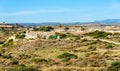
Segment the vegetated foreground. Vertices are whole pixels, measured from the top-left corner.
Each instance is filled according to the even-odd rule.
[[[2,29],[1,31],[0,46],[1,44],[0,51],[0,71],[119,71],[120,65],[120,51],[119,53],[120,48],[119,43],[119,39],[120,33],[112,33],[101,31],[92,31],[84,34],[80,34],[64,33],[58,33],[50,34],[50,35],[47,39],[45,38],[40,38],[40,36],[39,36],[35,39],[26,39],[26,31],[25,33],[26,30],[13,31],[9,31],[9,33],[5,30]],[[42,28],[43,29],[34,28],[34,32],[40,31],[44,30],[44,32],[49,33],[51,29],[53,30],[53,28],[44,28],[46,27]],[[15,35],[15,37],[12,37],[10,38],[8,37],[13,35]],[[69,28],[65,28],[65,30],[69,30]]]

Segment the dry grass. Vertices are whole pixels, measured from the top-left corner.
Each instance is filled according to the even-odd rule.
[[[117,45],[101,41],[97,40],[87,40],[83,39],[75,40],[63,40],[65,39],[59,40],[42,39],[32,40],[21,39],[16,41],[15,41],[13,46],[9,47],[4,47],[0,49],[1,50],[0,53],[3,55],[1,56],[0,57],[0,70],[2,71],[2,69],[9,68],[17,66],[21,64],[25,65],[27,67],[33,67],[40,70],[47,71],[74,71],[72,70],[85,71],[87,70],[92,71],[96,71],[101,70],[106,71],[107,67],[109,67],[110,66],[112,62],[120,60],[120,56],[119,49],[120,51],[119,45]],[[65,62],[61,59],[57,57],[65,52],[73,54],[78,56],[78,58],[76,59],[71,59]],[[46,60],[45,62],[43,61],[36,63],[33,61],[31,61],[35,59],[35,58],[40,59]],[[18,64],[12,64],[13,60],[19,61],[18,62]],[[107,44],[108,46],[110,44],[114,46],[111,48],[106,48]],[[5,52],[2,51],[6,50],[5,51]]]

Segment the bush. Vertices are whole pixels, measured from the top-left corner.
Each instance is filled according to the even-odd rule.
[[[3,44],[5,43],[2,41],[0,41],[0,45]]]
[[[24,34],[18,34],[14,37],[16,37],[16,39],[24,39],[26,35]]]
[[[36,69],[31,67],[26,67],[22,66],[20,67],[16,67],[7,69],[4,71],[40,71]]]
[[[89,49],[88,50],[92,51],[96,50],[96,47],[92,46],[91,46],[87,48]]]
[[[43,31],[49,31],[53,30],[53,28],[49,26],[48,26],[46,27],[45,27]]]
[[[81,42],[87,42],[89,40],[85,39],[82,39]]]
[[[0,58],[2,56],[1,52],[0,54]]]
[[[53,30],[53,29],[55,29],[50,26],[49,26],[45,27],[47,26],[43,26],[38,28],[33,28],[33,31],[44,31],[45,32]]]
[[[31,60],[36,63],[47,62],[47,61],[48,60],[44,59],[34,58],[36,59]]]
[[[12,46],[14,42],[13,43],[13,39],[10,39],[8,42],[3,45],[4,46]]]
[[[64,25],[60,24],[57,26],[61,28],[61,27]]]
[[[65,27],[64,30],[69,30],[69,28],[67,27]]]
[[[27,59],[32,57],[29,55],[24,54],[20,54],[19,57],[21,59]]]
[[[111,67],[120,68],[120,62],[113,62],[111,65],[113,66]]]
[[[14,65],[15,66],[19,64],[19,61],[17,60],[11,60],[9,63],[8,61],[6,65],[9,66]]]
[[[113,62],[109,68],[108,67],[108,71],[119,71],[120,69],[120,62],[116,61],[118,62]]]
[[[114,47],[112,44],[108,44],[107,46],[106,44],[106,49],[110,49]]]
[[[11,65],[15,65],[19,64],[19,61],[15,60],[14,59],[11,63]]]
[[[18,33],[17,33],[15,37],[17,39],[24,39],[26,35],[25,36],[26,32],[27,31],[23,31]]]
[[[77,59],[79,57],[77,55],[68,53],[64,53],[60,55],[59,54],[58,58],[62,58],[64,60],[62,61],[66,61],[65,62],[70,60],[71,59]]]
[[[57,36],[56,35],[53,35],[49,36],[49,39],[57,39]]]
[[[2,58],[4,58],[8,59],[13,58],[10,54],[6,55],[2,55]]]
[[[65,39],[67,36],[67,34],[60,33],[56,33],[54,34],[58,36],[62,39]]]
[[[15,66],[20,67],[27,67],[23,64],[18,64]]]
[[[110,33],[109,33],[102,31],[93,31],[95,32],[91,32],[84,35],[86,35],[93,36],[91,37],[98,38],[105,38],[109,35],[113,35]]]

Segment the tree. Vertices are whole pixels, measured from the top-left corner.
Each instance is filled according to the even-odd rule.
[[[62,24],[60,24],[57,26],[61,28],[62,26]]]

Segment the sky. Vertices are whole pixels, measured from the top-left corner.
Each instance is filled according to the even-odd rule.
[[[0,22],[18,23],[31,23],[48,22],[89,22],[98,20],[109,19],[120,19],[120,0],[0,0]]]

